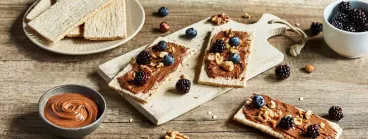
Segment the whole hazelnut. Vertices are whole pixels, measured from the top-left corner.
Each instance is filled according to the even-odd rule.
[[[160,30],[163,34],[164,33],[170,30],[170,27],[168,23],[166,22],[161,22],[160,25]]]
[[[305,68],[306,72],[311,73],[315,70],[315,67],[313,65],[309,64],[308,64],[304,66],[306,67]]]

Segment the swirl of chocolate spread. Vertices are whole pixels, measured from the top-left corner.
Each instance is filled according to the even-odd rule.
[[[61,94],[53,96],[49,99],[44,109],[44,115],[47,120],[54,124],[62,127],[71,128],[82,127],[92,123],[93,122],[97,119],[98,113],[98,107],[96,103],[91,99],[81,94],[75,93],[63,93],[65,94]]]

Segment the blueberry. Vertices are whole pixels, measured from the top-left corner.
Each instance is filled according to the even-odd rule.
[[[197,35],[197,30],[193,28],[188,28],[190,29],[187,29],[185,33],[188,38],[195,38]]]
[[[234,63],[240,63],[240,59],[241,59],[240,55],[236,53],[234,53],[230,55],[229,60],[233,62]]]
[[[163,40],[159,42],[154,48],[154,50],[161,51],[165,51],[167,47],[167,42],[166,42]]]
[[[164,65],[172,65],[174,62],[174,57],[170,54],[168,54],[164,56],[163,61]]]
[[[239,46],[241,43],[241,39],[240,41],[239,37],[235,36],[231,38],[230,41],[230,45],[235,46]]]
[[[260,95],[257,95],[253,97],[253,104],[255,108],[262,108],[265,104],[264,98]]]
[[[162,17],[164,17],[168,15],[169,13],[169,11],[167,7],[162,7],[158,10],[158,14]]]

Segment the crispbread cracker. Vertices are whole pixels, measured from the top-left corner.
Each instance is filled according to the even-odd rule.
[[[233,120],[237,121],[245,125],[255,128],[276,138],[283,139],[287,138],[285,137],[281,134],[273,130],[271,127],[251,121],[246,118],[244,113],[243,112],[243,107],[245,106],[242,106],[240,110],[237,112],[233,118]],[[342,128],[337,124],[333,122],[326,120],[334,130],[336,130],[337,133],[336,134],[335,139],[337,139],[341,136],[342,132]],[[324,118],[322,118],[316,115],[318,117],[322,119]],[[300,110],[302,110],[301,108]]]
[[[123,39],[127,36],[126,21],[126,7],[125,0],[114,0],[114,2],[109,6],[98,13],[92,18],[86,21],[85,24],[84,31],[84,35],[83,33],[84,38],[91,40],[114,40]]]
[[[223,77],[219,77],[213,78],[209,77],[205,68],[206,68],[206,61],[205,63],[206,58],[205,58],[208,53],[210,48],[211,48],[211,42],[212,38],[220,32],[227,29],[225,29],[221,27],[215,27],[211,33],[210,39],[207,45],[203,59],[200,72],[198,81],[200,84],[204,84],[217,86],[228,87],[237,87],[235,88],[241,87],[245,87],[246,83],[246,72],[248,65],[248,63],[246,63],[246,65],[239,77],[238,79],[229,78]],[[249,50],[250,52],[253,46],[253,42],[254,32],[252,31],[236,30],[232,30],[235,31],[249,32],[250,42]],[[244,62],[248,62],[251,55],[251,51],[250,53]]]
[[[48,40],[53,43],[60,41],[68,33],[78,26],[80,25],[90,18],[105,7],[109,5],[114,0],[74,0],[70,1],[66,0],[59,1],[29,23],[27,24],[37,32]]]
[[[130,91],[120,87],[120,85],[118,82],[117,78],[122,76],[126,73],[130,71],[132,69],[132,65],[130,64],[128,64],[125,68],[114,77],[113,80],[110,81],[109,86],[110,87],[117,91],[121,95],[124,97],[128,97],[126,96],[132,97],[141,103],[148,103],[148,102],[154,93],[158,91],[158,89],[162,83],[168,80],[172,74],[171,72],[163,81],[159,82],[155,82],[155,83],[151,89],[148,92],[144,93],[138,93],[136,94]],[[164,40],[167,42],[171,42],[185,47],[189,49],[188,50],[186,56],[184,56],[183,63],[193,55],[197,50],[194,49],[178,43],[165,39],[166,38],[159,37],[151,44],[147,47],[151,47],[157,44],[159,41]],[[175,70],[177,70],[183,66],[183,64],[179,64],[178,68]]]
[[[34,19],[49,8],[57,1],[55,0],[39,0],[38,2],[33,8],[26,16],[26,18],[29,22],[30,21]]]
[[[65,35],[68,37],[83,37],[84,27],[83,23],[82,25],[81,25],[74,29],[70,32],[67,34]]]

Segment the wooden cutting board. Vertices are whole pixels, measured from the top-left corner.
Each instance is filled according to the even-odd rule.
[[[170,75],[170,79],[163,83],[158,92],[157,91],[148,104],[142,104],[127,96],[125,99],[156,125],[162,124],[185,113],[214,98],[230,90],[232,88],[224,88],[198,84],[198,77],[204,53],[203,51],[207,45],[209,39],[209,35],[215,26],[209,22],[208,23],[208,18],[182,29],[165,37],[170,40],[174,40],[179,43],[192,47],[198,50],[197,54],[191,57],[184,65],[184,67],[176,71]],[[284,55],[270,44],[267,39],[273,36],[284,34],[286,29],[286,26],[279,24],[269,24],[268,21],[279,18],[271,14],[264,14],[258,22],[254,24],[247,25],[233,21],[230,22],[221,26],[223,28],[231,28],[234,30],[247,30],[255,32],[254,44],[251,50],[251,54],[249,60],[249,66],[247,70],[247,80],[248,80],[282,62],[284,58]],[[129,63],[131,58],[136,56],[141,51],[145,49],[146,45],[104,63],[98,67],[98,73],[106,82],[110,82],[114,76]],[[175,84],[181,75],[185,75],[185,77],[192,81],[192,86],[190,92],[184,95],[175,93]],[[187,39],[184,37],[186,28],[187,29],[191,27],[197,29],[198,33],[197,37],[193,39]],[[153,41],[156,38],[152,38]]]

